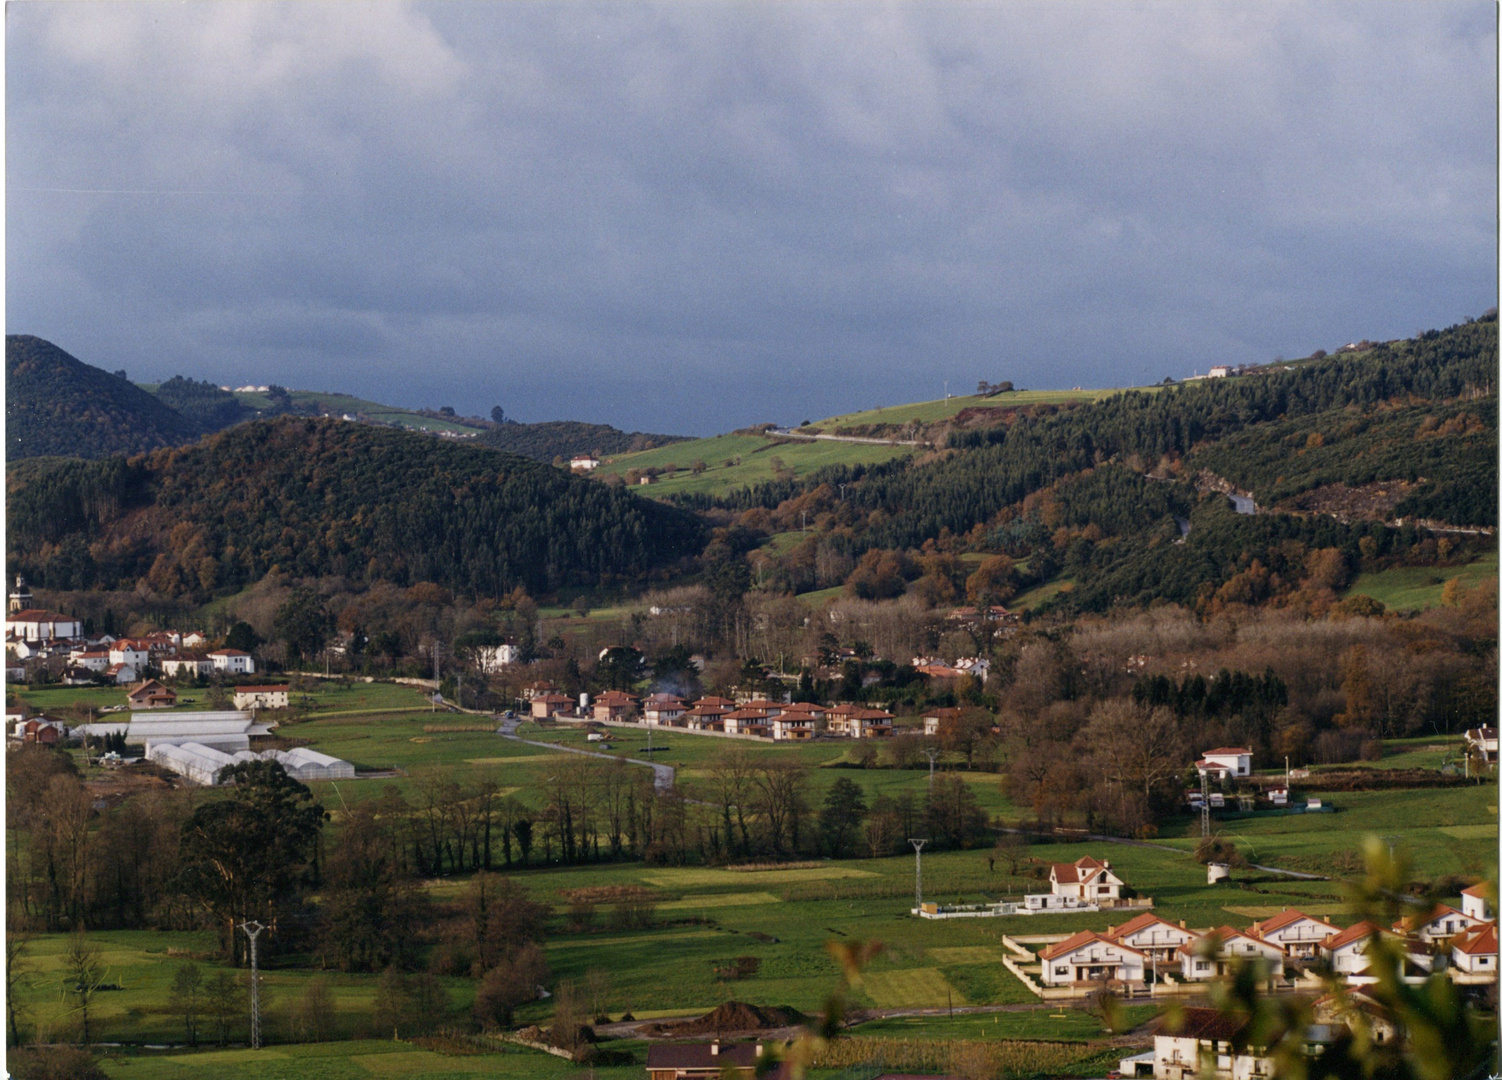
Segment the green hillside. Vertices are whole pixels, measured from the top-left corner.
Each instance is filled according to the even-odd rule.
[[[498,596],[520,585],[535,593],[565,585],[631,578],[700,550],[701,523],[685,512],[596,484],[514,455],[366,425],[324,420],[284,418],[239,425],[194,445],[127,462],[118,458],[60,467],[8,492],[10,565],[41,587],[130,587],[142,580],[161,596],[205,598],[256,581],[274,568],[298,576],[340,575],[354,581],[431,582],[471,596]]]
[[[1003,410],[1041,404],[1054,405],[1078,402],[1093,402],[1126,392],[1119,389],[1014,391],[988,396],[972,395],[958,396],[930,401],[875,408],[831,417],[811,425],[810,430],[838,433],[840,429],[884,425],[905,425],[915,421],[927,424],[951,419],[967,409]],[[1152,393],[1157,387],[1134,388]]]
[[[183,443],[202,435],[203,427],[125,379],[79,360],[51,343],[31,335],[6,335],[6,451],[8,460],[49,455],[91,458],[142,452]]]
[[[600,478],[618,476],[629,479],[651,474],[651,485],[643,489],[657,498],[677,494],[722,494],[738,488],[774,480],[780,467],[799,479],[830,465],[874,464],[912,455],[913,447],[872,445],[830,441],[804,441],[771,438],[753,434],[729,434],[702,439],[688,440],[652,450],[614,456],[605,461],[594,474]],[[700,473],[692,471],[699,461],[705,466]]]
[[[681,437],[639,432],[625,432],[610,425],[594,424],[575,421],[552,421],[533,423],[508,422],[485,430],[478,440],[483,444],[540,461],[551,462],[558,458],[566,460],[577,455],[609,455],[649,449],[682,442]]]

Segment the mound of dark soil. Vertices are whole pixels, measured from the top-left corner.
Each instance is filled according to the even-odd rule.
[[[801,1024],[806,1019],[802,1013],[791,1007],[761,1007],[741,1002],[726,1002],[706,1015],[674,1026],[673,1035],[694,1035],[771,1030]]]

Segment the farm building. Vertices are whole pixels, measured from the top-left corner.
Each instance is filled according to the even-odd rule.
[[[272,750],[256,753],[245,750],[230,754],[200,743],[186,742],[181,744],[156,744],[147,749],[147,759],[204,786],[218,785],[223,770],[235,765],[258,760],[276,761],[293,778],[301,781],[318,780],[354,779],[355,769],[349,762],[301,747],[288,751]]]

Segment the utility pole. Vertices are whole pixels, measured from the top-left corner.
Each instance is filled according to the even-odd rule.
[[[915,910],[921,911],[922,905],[921,860],[921,851],[927,839],[909,839],[909,843],[913,845],[916,857],[915,868],[915,889],[916,899]]]
[[[924,753],[928,758],[930,765],[930,769],[928,781],[929,790],[931,791],[933,780],[936,760],[942,751],[936,748],[925,748]]]
[[[1210,834],[1210,810],[1208,798],[1208,772],[1201,772],[1201,783],[1202,803],[1201,816],[1202,838],[1208,838]]]
[[[256,920],[241,924],[241,929],[246,933],[250,943],[251,971],[250,1003],[251,1013],[251,1047],[257,1050],[261,1048],[261,1027],[258,966],[258,936],[266,928]]]
[[[434,674],[434,691],[431,699],[432,707],[432,712],[436,713],[436,705],[441,685],[440,664],[441,642],[435,640],[433,646]]]

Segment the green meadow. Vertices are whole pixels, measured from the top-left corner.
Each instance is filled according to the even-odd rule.
[[[1441,604],[1445,587],[1451,580],[1459,580],[1464,588],[1469,589],[1498,576],[1498,553],[1493,551],[1466,565],[1457,567],[1404,567],[1359,574],[1346,591],[1345,596],[1366,595],[1380,601],[1389,611],[1411,611],[1426,610]]]
[[[677,471],[659,475],[654,483],[640,490],[655,497],[679,493],[720,493],[774,479],[777,466],[774,457],[798,477],[832,465],[877,464],[915,452],[913,447],[859,444],[833,441],[806,441],[768,438],[760,435],[730,434],[672,444],[664,447],[611,457],[591,474],[598,478],[616,475],[624,476],[628,471],[677,466]],[[706,468],[696,476],[692,471],[693,463],[702,461]]]

